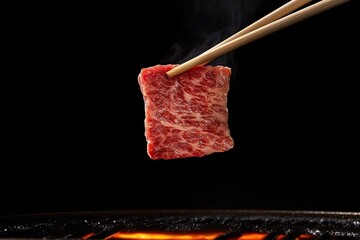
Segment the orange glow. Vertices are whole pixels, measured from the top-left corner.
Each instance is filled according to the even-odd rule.
[[[107,239],[136,239],[157,240],[212,240],[224,233],[159,233],[141,232],[143,233],[137,232],[119,232],[114,234],[108,238]]]
[[[224,235],[226,232],[191,232],[187,233],[175,232],[118,232],[104,239],[107,240],[119,239],[126,240],[185,240],[213,240],[220,236]],[[238,240],[263,240],[269,234],[263,233],[243,233],[240,237],[236,238],[231,239]],[[314,238],[314,235],[309,235],[303,234],[296,238],[296,240],[309,240]],[[276,240],[283,240],[285,237],[285,235],[281,234],[276,237]],[[81,239],[87,239],[95,234],[91,233]]]
[[[303,234],[298,237],[294,239],[296,240],[304,240],[313,239],[314,237],[313,235],[309,235]],[[285,235],[282,235],[278,236],[276,240],[283,240],[285,237]]]
[[[236,239],[239,240],[262,240],[266,235],[267,237],[267,234],[261,233],[244,233],[243,235]]]
[[[88,233],[90,234],[86,234],[86,235],[81,238],[83,239],[87,239],[93,236],[94,235],[96,234],[94,233]]]

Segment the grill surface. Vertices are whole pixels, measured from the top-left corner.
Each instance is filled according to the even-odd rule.
[[[192,233],[201,232],[205,233],[216,232],[222,233],[213,239],[219,240],[230,239],[237,239],[245,233],[264,233],[264,239],[276,239],[281,235],[286,239],[298,239],[302,235],[309,235],[310,239],[360,239],[360,213],[348,212],[315,212],[291,211],[224,210],[196,211],[192,210],[164,210],[160,211],[134,211],[88,212],[58,213],[0,217],[0,238],[28,238],[54,239],[58,238],[65,239],[102,239],[109,238],[119,232],[129,233],[134,232],[183,233]]]

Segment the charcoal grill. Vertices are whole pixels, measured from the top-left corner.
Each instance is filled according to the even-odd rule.
[[[360,239],[360,213],[348,212],[287,211],[240,210],[149,210],[145,211],[77,212],[18,215],[9,216],[0,218],[0,239],[78,239],[180,239],[203,239],[226,240],[284,240],[321,239],[325,240]]]

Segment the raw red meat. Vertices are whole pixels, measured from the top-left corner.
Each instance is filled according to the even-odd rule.
[[[172,78],[168,79],[165,73],[177,65],[168,65],[158,65],[142,69],[138,77],[138,82],[144,99],[145,109],[145,135],[147,143],[147,153],[151,159],[161,159],[165,160],[190,157],[199,157],[217,152],[223,152],[233,148],[234,141],[230,134],[228,122],[227,96],[229,89],[229,83],[231,72],[230,68],[222,66],[198,66]]]

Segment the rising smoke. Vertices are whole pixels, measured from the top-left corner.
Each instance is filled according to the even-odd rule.
[[[180,30],[182,34],[176,43],[170,48],[168,53],[162,61],[164,63],[182,63],[204,52],[243,28],[249,24],[255,17],[256,10],[264,4],[262,0],[182,0],[184,12]],[[209,64],[214,65],[219,64],[221,65],[232,66],[234,59],[234,53],[230,52],[214,60]]]

